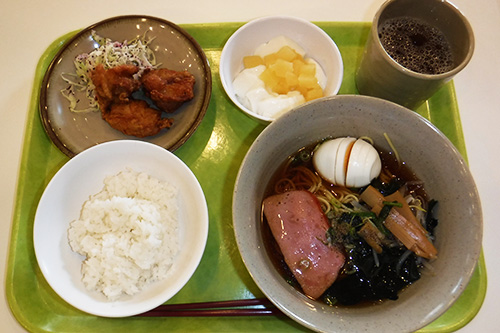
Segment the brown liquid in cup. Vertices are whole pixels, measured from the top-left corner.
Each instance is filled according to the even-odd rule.
[[[444,73],[451,70],[455,67],[453,54],[446,36],[440,30],[426,22],[414,18],[406,17],[400,17],[387,20],[379,27],[379,38],[384,48],[390,56],[402,66],[415,72],[426,74],[437,74]]]

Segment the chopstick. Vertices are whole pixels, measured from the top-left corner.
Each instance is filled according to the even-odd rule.
[[[177,304],[165,304],[142,314],[139,316],[152,317],[201,317],[230,316],[269,316],[282,315],[283,313],[277,308],[266,298],[259,299],[249,299],[222,301],[195,303]],[[248,308],[248,307],[259,306],[256,308]]]

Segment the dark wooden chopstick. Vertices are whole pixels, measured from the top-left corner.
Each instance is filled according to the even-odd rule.
[[[174,310],[162,311],[152,310],[139,315],[145,317],[213,317],[256,316],[272,316],[281,315],[283,314],[280,310],[276,309],[223,309],[207,310],[209,309],[201,310]]]
[[[175,304],[165,304],[158,307],[155,309],[164,310],[176,310],[199,309],[206,309],[223,308],[234,307],[261,306],[268,306],[273,304],[266,298],[261,298],[259,299],[249,299],[235,300],[223,301],[205,302],[197,303]]]
[[[177,304],[164,304],[139,316],[152,317],[204,317],[227,316],[269,316],[282,315],[283,313],[272,304],[269,300],[264,298],[265,299],[250,299],[223,301]],[[256,308],[249,308],[247,307],[260,306]]]

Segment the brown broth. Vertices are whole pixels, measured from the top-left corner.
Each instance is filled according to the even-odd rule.
[[[263,240],[267,254],[276,269],[287,282],[301,292],[301,288],[285,261],[278,244],[275,240],[264,214],[261,215],[261,226]],[[376,147],[382,162],[382,168],[388,170],[397,177],[411,183],[416,183],[416,185],[408,186],[410,191],[414,192],[426,201],[428,201],[423,185],[419,184],[419,180],[414,172],[408,167],[404,161],[400,163],[392,152],[381,150]],[[276,194],[274,189],[277,181],[283,177],[288,160],[283,162],[273,175],[265,191],[264,198]],[[318,143],[302,148],[297,152],[288,158],[292,158],[304,151],[312,151]],[[293,165],[302,165],[307,167],[315,172],[311,158],[310,161],[297,163]],[[380,301],[364,301],[355,306],[365,306],[380,303]],[[324,187],[336,187],[336,185],[331,184],[323,180]],[[338,280],[342,279],[345,275],[342,269],[339,275]]]

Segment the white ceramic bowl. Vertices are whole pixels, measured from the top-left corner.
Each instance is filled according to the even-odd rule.
[[[46,280],[55,292],[68,303],[78,309],[91,314],[106,317],[121,317],[130,316],[145,312],[162,304],[176,294],[188,281],[198,266],[205,248],[208,232],[208,214],[206,202],[203,192],[195,176],[185,164],[169,151],[154,144],[132,140],[119,140],[101,144],[85,150],[66,163],[49,182],[38,204],[34,224],[34,248],[39,267]],[[82,281],[81,271],[82,257],[71,250],[68,241],[67,232],[70,222],[79,217],[82,205],[90,196],[102,190],[104,178],[118,173],[128,167],[136,171],[145,172],[160,180],[166,181],[177,187],[179,194],[179,241],[180,249],[165,280],[151,283],[140,292],[132,296],[126,296],[112,302],[108,301],[102,293],[87,291]]]
[[[258,114],[247,108],[237,99],[233,89],[233,81],[236,76],[243,68],[243,57],[254,54],[255,48],[277,36],[286,36],[300,45],[305,51],[307,56],[317,61],[327,75],[327,83],[324,92],[325,96],[330,96],[338,93],[343,79],[343,61],[338,47],[328,34],[314,24],[301,18],[286,16],[270,16],[253,20],[240,27],[227,41],[222,51],[220,61],[220,76],[223,87],[229,97],[237,107],[250,116],[265,123],[269,123],[275,119]]]
[[[342,95],[315,101],[293,110],[267,126],[250,148],[243,162],[236,182],[233,200],[233,221],[237,243],[244,262],[256,283],[267,297],[287,315],[308,328],[325,332],[413,332],[428,324],[445,312],[459,296],[468,284],[480,254],[482,234],[482,215],[480,202],[472,176],[464,160],[450,141],[431,123],[416,113],[390,102],[371,97]],[[276,170],[294,151],[328,137],[353,136],[370,136],[377,146],[387,151],[391,150],[384,137],[384,131],[388,134],[402,158],[424,183],[426,191],[430,198],[438,200],[437,217],[439,221],[436,231],[436,245],[438,252],[438,259],[432,263],[436,275],[422,274],[421,278],[400,293],[398,301],[386,301],[373,306],[355,307],[331,307],[308,298],[288,284],[274,267],[266,251],[261,232],[261,207],[267,185]]]

